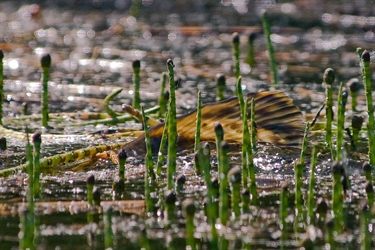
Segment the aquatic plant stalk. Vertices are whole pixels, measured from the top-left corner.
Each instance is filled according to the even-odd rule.
[[[289,195],[288,187],[288,183],[286,182],[281,186],[280,199],[279,215],[280,217],[280,227],[282,231],[285,231],[287,226],[287,222],[286,219],[288,215],[288,193]]]
[[[335,159],[334,154],[332,142],[332,131],[333,111],[333,85],[335,77],[333,69],[329,68],[327,68],[324,73],[323,78],[323,82],[325,86],[326,90],[326,102],[325,100],[326,106],[326,128],[325,126],[326,132],[326,143],[330,150],[332,155],[332,159]]]
[[[370,60],[370,53],[366,50],[364,50],[362,54],[362,72],[364,85],[365,87],[365,91],[367,106],[368,122],[367,126],[369,146],[369,157],[370,165],[375,167],[375,126],[374,109],[372,97],[371,81]]]
[[[160,108],[158,112],[158,116],[159,118],[163,117],[165,112],[166,112],[167,108],[168,101],[169,97],[169,92],[167,91],[166,93],[165,89],[167,80],[167,73],[165,72],[163,72],[161,77],[161,81],[160,94],[158,101],[158,104]]]
[[[195,231],[194,218],[196,210],[196,207],[193,200],[191,199],[187,199],[183,201],[182,206],[182,210],[186,219],[185,225],[186,233],[186,245],[190,247],[189,249],[193,250],[196,249],[195,237],[194,236]]]
[[[133,76],[134,92],[133,107],[136,109],[140,109],[140,105],[141,101],[140,96],[140,72],[141,64],[139,60],[134,60],[132,64],[133,72]]]
[[[164,127],[162,136],[159,149],[157,163],[157,173],[156,171],[157,176],[160,176],[162,172],[163,160],[164,162],[165,154],[165,149],[168,138],[168,132],[169,124],[168,113],[166,114],[166,118],[165,120],[166,122]]]
[[[48,112],[48,88],[49,74],[51,63],[51,56],[48,54],[41,56],[42,77],[42,96],[41,100],[42,114],[42,126],[44,127],[48,127],[48,119],[49,121]]]
[[[338,161],[342,161],[343,159],[343,149],[344,151],[343,144],[344,129],[345,115],[345,108],[347,101],[348,95],[347,91],[343,88],[343,84],[341,81],[339,89],[338,102],[338,108],[337,129],[337,135],[336,150],[337,148],[336,159]]]
[[[246,61],[249,65],[250,67],[254,67],[255,65],[255,57],[254,42],[256,38],[256,34],[252,32],[252,33],[249,34],[248,39],[248,52],[247,56]]]
[[[234,74],[237,79],[240,75],[240,61],[239,54],[240,54],[239,50],[240,38],[238,33],[236,31],[232,36],[233,50],[234,68]]]
[[[34,199],[39,199],[40,195],[40,160],[41,140],[41,134],[38,130],[37,132],[35,132],[32,138],[33,146],[34,144],[33,159],[34,170],[33,173],[33,178],[34,186],[33,184],[34,192]]]
[[[221,143],[221,151],[219,157],[219,163],[221,166],[221,171],[219,174],[220,187],[219,208],[219,215],[220,221],[222,225],[226,225],[229,217],[228,205],[229,201],[228,197],[229,195],[229,186],[227,177],[229,168],[229,166],[228,153],[229,145],[224,139]]]
[[[224,131],[222,126],[218,121],[215,125],[214,129],[216,138],[216,152],[218,164],[218,172],[221,173],[222,171],[222,166],[220,160],[219,161],[221,153],[222,154],[221,150],[222,152],[221,144],[224,138]],[[220,183],[220,179],[219,177],[219,181]]]
[[[127,157],[126,151],[122,148],[121,148],[118,153],[119,165],[119,178],[123,180],[125,179],[125,165]]]
[[[104,243],[105,249],[112,249],[114,246],[113,241],[113,237],[112,224],[112,220],[113,210],[110,206],[105,212],[103,220],[104,228]]]
[[[3,65],[3,61],[4,55],[2,50],[0,48],[0,125],[2,125],[3,112],[4,94],[3,90],[4,86],[4,78]]]
[[[368,206],[369,204],[370,208],[372,208],[374,204],[374,193],[373,184],[372,186],[371,182],[367,182],[365,188],[367,196]]]
[[[368,250],[373,249],[372,244],[371,233],[369,230],[372,216],[371,214],[370,207],[366,204],[362,204],[360,208],[359,214],[360,218],[360,238],[361,250]]]
[[[348,85],[350,89],[351,103],[352,112],[355,113],[357,110],[357,99],[358,93],[361,87],[361,85],[358,80],[357,78],[353,78],[346,84]]]
[[[278,78],[277,63],[276,61],[274,49],[272,44],[271,35],[271,27],[267,11],[263,10],[261,14],[261,18],[262,22],[263,30],[265,37],[268,52],[269,56],[270,67],[272,74],[272,78],[274,86],[278,86]]]
[[[224,94],[224,93],[226,86],[226,79],[224,75],[223,74],[219,74],[217,77],[217,95],[216,99],[217,101],[221,101],[225,99]]]
[[[87,179],[86,184],[87,182],[87,201],[90,206],[92,206],[94,205],[93,190],[94,190],[95,178],[93,175],[90,175]]]
[[[200,141],[201,122],[201,105],[202,107],[201,93],[202,92],[198,91],[197,103],[196,122],[195,142],[194,147],[194,152],[198,152],[200,144],[201,139]],[[198,167],[200,166],[198,162],[194,161],[194,167],[197,173],[201,173],[201,169]]]
[[[152,150],[150,137],[149,130],[147,126],[146,118],[143,107],[141,107],[141,110],[143,118],[143,123],[145,136],[146,150],[146,157],[145,161],[147,174],[148,175],[147,182],[151,182],[150,181],[154,182],[155,180],[155,175],[153,165],[152,154]]]
[[[176,206],[175,204],[177,200],[176,193],[172,190],[167,190],[165,194],[165,199],[166,213],[166,217],[168,226],[169,226],[175,222],[176,218],[175,214]]]
[[[369,162],[365,162],[362,167],[363,169],[364,174],[366,178],[366,181],[372,183],[372,167]]]
[[[232,213],[233,215],[235,220],[238,219],[241,213],[241,206],[240,208],[241,202],[241,191],[240,193],[241,185],[241,168],[237,166],[236,166],[232,168],[231,168],[228,173],[228,182],[230,183],[231,189],[231,203]]]
[[[358,143],[358,139],[360,131],[362,127],[364,119],[363,116],[358,115],[354,115],[352,118],[351,124],[352,126],[352,138],[354,146],[356,147],[357,143]]]
[[[338,163],[337,161],[333,163],[332,170],[333,181],[332,202],[332,208],[334,216],[335,225],[335,229],[338,233],[342,231],[343,219],[343,192],[342,175],[344,171],[343,165],[339,162]]]
[[[107,96],[105,97],[104,102],[104,109],[109,116],[113,118],[119,116],[119,114],[118,114],[110,108],[109,104],[113,99],[115,97],[122,92],[122,88],[111,93]]]
[[[313,149],[311,159],[311,165],[310,163],[311,170],[309,182],[309,189],[307,201],[307,206],[308,222],[309,224],[313,224],[314,220],[315,212],[314,214],[315,198],[315,191],[314,193],[316,183],[315,176],[315,169],[317,162],[317,153],[318,151],[317,146],[313,146]]]
[[[167,185],[168,189],[173,189],[173,177],[176,172],[176,161],[177,149],[176,145],[177,141],[177,135],[176,112],[176,104],[175,89],[176,89],[174,77],[174,65],[172,60],[168,58],[167,64],[169,75],[170,90],[170,94],[168,114],[168,145],[167,178]]]

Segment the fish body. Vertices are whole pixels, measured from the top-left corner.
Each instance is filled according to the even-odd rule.
[[[303,116],[299,108],[294,105],[292,100],[283,93],[275,91],[265,91],[267,92],[250,93],[246,96],[249,103],[254,98],[255,112],[255,120],[257,132],[256,137],[258,141],[265,142],[281,146],[300,146],[303,138],[304,130]],[[215,136],[214,128],[218,121],[222,126],[224,130],[224,139],[230,143],[242,144],[242,124],[239,101],[237,97],[233,97],[220,102],[206,104],[201,107],[201,141],[215,141]],[[177,131],[178,135],[177,142],[177,149],[182,150],[190,148],[194,145],[196,124],[196,110],[177,118]],[[139,157],[144,156],[146,152],[145,138],[144,134],[125,145],[124,148],[128,156]],[[149,130],[153,154],[157,154],[160,144],[165,124],[163,123],[150,128]],[[248,105],[248,119],[250,125],[250,109],[251,105]]]

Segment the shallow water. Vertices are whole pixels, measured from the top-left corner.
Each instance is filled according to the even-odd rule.
[[[128,1],[54,1],[40,1],[39,5],[17,4],[12,1],[1,1],[0,6],[0,47],[4,53],[5,94],[4,125],[22,132],[26,125],[33,131],[40,128],[39,120],[27,115],[40,113],[40,78],[39,57],[48,52],[52,57],[51,81],[49,85],[51,112],[60,114],[61,119],[50,123],[53,128],[42,132],[68,136],[43,139],[42,155],[47,156],[93,145],[129,140],[132,138],[112,139],[88,134],[109,129],[141,128],[140,124],[130,121],[120,125],[94,125],[71,127],[71,123],[78,122],[77,113],[103,112],[103,98],[120,87],[124,90],[110,103],[113,109],[120,113],[122,103],[131,104],[133,95],[132,76],[132,60],[141,60],[141,102],[147,109],[156,105],[160,91],[161,73],[166,71],[167,58],[174,59],[176,77],[181,78],[181,85],[177,92],[177,112],[182,114],[195,108],[197,91],[201,90],[204,103],[216,101],[216,75],[220,73],[227,77],[226,97],[233,96],[235,80],[232,69],[232,32],[239,31],[241,43],[241,72],[244,93],[273,89],[268,65],[265,41],[261,33],[260,10],[266,8],[270,15],[280,81],[278,89],[288,94],[310,122],[325,99],[322,76],[325,69],[330,66],[335,70],[337,82],[347,82],[354,77],[362,79],[356,47],[372,50],[375,44],[374,25],[374,6],[372,1],[346,1],[344,5],[337,1],[299,1],[279,3],[272,1],[208,1],[193,3],[145,0],[139,12],[130,8]],[[242,224],[232,221],[226,231],[222,229],[222,237],[229,240],[229,248],[277,248],[281,245],[278,212],[279,188],[286,181],[294,182],[293,163],[299,156],[299,150],[289,150],[271,146],[260,146],[255,158],[261,203],[242,219]],[[75,247],[100,249],[104,248],[104,215],[89,217],[83,212],[72,215],[66,211],[41,216],[41,235],[38,246],[42,249]],[[179,221],[171,229],[166,225],[162,215],[150,218],[117,212],[112,217],[115,248],[129,247],[135,249],[149,245],[151,249],[184,247],[185,242],[182,216],[179,209],[176,215]],[[42,176],[41,201],[86,200],[86,177],[94,175],[103,200],[112,200],[112,180],[117,174],[117,165],[100,160],[79,171],[74,171],[68,167],[45,171]],[[348,249],[359,246],[357,204],[366,197],[365,180],[360,166],[367,159],[366,134],[362,133],[357,153],[352,150],[346,137],[347,156],[346,161],[352,187],[345,204],[347,221],[345,233],[339,235],[337,244]],[[178,196],[178,203],[187,197],[195,197],[199,205],[196,236],[202,248],[208,248],[209,229],[202,212],[205,187],[203,178],[194,172],[192,151],[179,153],[178,162],[178,173],[188,177],[184,189]],[[27,187],[26,174],[19,173],[0,180],[0,203],[11,205],[25,200]],[[127,164],[124,200],[144,199],[143,178],[144,164],[136,160]],[[19,248],[20,219],[16,210],[12,216],[0,216],[0,242],[6,249]],[[331,199],[331,155],[321,146],[321,155],[317,169],[317,198]],[[17,166],[24,162],[25,141],[8,135],[8,149],[0,153],[1,169]],[[256,64],[253,68],[246,63],[248,34],[258,32],[255,42]],[[296,248],[302,239],[311,235],[289,231],[286,247]],[[315,227],[316,247],[323,247],[325,227]],[[311,140],[322,145],[324,141],[321,129],[316,128]],[[365,110],[365,100],[361,89],[358,99],[360,112]],[[235,148],[231,160],[233,165],[240,164],[240,155]],[[304,180],[306,190],[310,169],[307,158]],[[349,97],[346,126],[350,127],[351,110]],[[217,169],[213,166],[212,175],[217,177]],[[212,165],[216,166],[216,158],[212,157]],[[325,122],[323,113],[319,122]]]

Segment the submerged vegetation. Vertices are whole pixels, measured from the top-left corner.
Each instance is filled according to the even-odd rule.
[[[365,96],[352,83],[336,85],[335,71],[331,68],[326,69],[321,80],[325,89],[325,98],[317,101],[319,109],[304,115],[282,91],[272,40],[270,20],[267,12],[262,12],[261,19],[270,62],[269,74],[273,84],[270,91],[251,92],[244,88],[241,63],[244,56],[251,66],[258,64],[253,50],[255,35],[248,36],[251,53],[241,51],[240,32],[231,35],[233,80],[228,83],[223,75],[213,75],[217,80],[217,89],[209,90],[217,95],[212,99],[222,102],[206,104],[204,91],[198,89],[194,92],[197,108],[184,115],[178,108],[181,79],[177,79],[180,69],[171,59],[166,60],[165,72],[153,72],[161,80],[151,105],[143,100],[150,91],[142,91],[142,60],[132,60],[133,77],[130,93],[132,106],[124,104],[121,113],[111,105],[124,89],[117,89],[102,98],[102,112],[89,113],[84,110],[78,117],[76,112],[55,113],[46,105],[51,102],[50,93],[51,55],[46,53],[41,56],[40,115],[23,114],[15,118],[3,116],[4,77],[3,64],[7,54],[0,50],[0,131],[5,140],[18,140],[24,153],[10,158],[26,156],[23,162],[0,168],[1,189],[13,182],[21,182],[25,190],[17,199],[0,199],[0,219],[10,222],[0,229],[0,241],[10,248],[35,249],[43,245],[70,246],[60,241],[55,245],[46,238],[66,237],[61,220],[78,220],[87,227],[81,231],[69,230],[72,235],[87,234],[87,242],[79,246],[110,249],[122,248],[125,244],[134,249],[178,248],[199,249],[305,248],[324,247],[331,249],[359,247],[370,250],[373,246],[373,181],[375,161],[375,123],[373,114],[370,54],[367,50],[357,49],[360,54],[359,66],[362,73]],[[58,145],[59,139],[73,140],[78,137],[90,142],[71,149],[65,145],[63,150],[49,151],[45,148],[49,140]],[[63,185],[79,186],[75,192],[86,194],[59,197],[59,192],[49,187],[52,180]],[[6,228],[15,221],[20,224],[18,232],[7,238]],[[99,131],[86,132],[87,126],[113,125]],[[281,166],[262,170],[260,161]],[[363,167],[354,171],[350,165],[354,161]],[[236,96],[225,100],[226,90]],[[73,176],[70,181],[63,178],[68,172]],[[0,152],[8,152],[5,145]],[[368,118],[362,118],[364,109]]]

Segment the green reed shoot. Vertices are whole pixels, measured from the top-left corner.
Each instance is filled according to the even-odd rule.
[[[252,148],[254,152],[257,150],[256,136],[257,132],[256,128],[255,113],[255,102],[253,98],[252,98],[250,102],[251,114],[251,142]]]
[[[87,200],[89,205],[92,206],[94,205],[93,190],[94,190],[95,178],[93,175],[90,175],[87,179],[86,181],[87,185]]]
[[[196,249],[195,237],[194,236],[195,231],[194,218],[196,210],[197,209],[193,199],[187,199],[182,202],[182,208],[183,214],[186,219],[185,225],[186,233],[186,245],[190,247],[189,249],[194,250]]]
[[[240,41],[240,37],[238,33],[236,31],[232,36],[233,50],[234,68],[234,74],[237,79],[240,75],[240,59],[239,55],[240,55],[239,49]]]
[[[311,162],[310,167],[311,165],[311,170],[309,182],[309,189],[307,201],[307,207],[308,223],[311,224],[313,223],[315,214],[314,212],[315,198],[315,188],[316,182],[315,173],[315,169],[317,162],[317,150],[318,152],[317,146],[313,146],[313,149],[311,158]]]
[[[211,239],[211,249],[217,249],[218,236],[217,231],[215,226],[216,222],[217,212],[217,208],[214,200],[216,197],[216,192],[211,181],[210,164],[210,147],[208,143],[205,143],[203,147],[204,148],[200,147],[199,152],[199,163],[203,171],[204,175],[205,182],[207,187],[207,202],[206,207],[208,224],[210,225],[212,238]]]
[[[366,181],[372,183],[372,167],[369,162],[365,162],[362,167],[363,169],[364,174],[366,178]]]
[[[372,234],[369,230],[369,226],[371,222],[372,215],[371,214],[370,207],[368,204],[364,203],[363,205],[362,203],[359,209],[360,223],[360,239],[361,249],[364,250],[368,250],[373,249],[371,236]]]
[[[132,64],[133,72],[133,76],[134,92],[133,107],[136,109],[140,109],[141,104],[140,93],[140,72],[141,64],[139,60],[134,60]]]
[[[216,78],[217,78],[217,95],[216,99],[217,101],[221,101],[225,99],[224,94],[226,87],[226,79],[224,75],[222,74],[218,74]]]
[[[250,194],[249,190],[245,189],[243,189],[241,194],[242,200],[241,198],[242,202],[241,206],[242,210],[242,214],[246,214],[249,213],[250,196]]]
[[[35,226],[34,222],[35,216],[33,211],[29,211],[28,209],[22,209],[20,212],[20,225],[21,229],[20,238],[19,249],[28,249],[33,250],[37,248],[34,244],[34,236]]]
[[[115,97],[122,92],[122,88],[111,93],[107,96],[105,98],[103,102],[104,109],[108,115],[112,118],[119,116],[119,114],[118,114],[110,108],[109,104],[113,99]]]
[[[348,95],[347,91],[343,88],[343,84],[341,81],[340,85],[338,99],[338,108],[337,129],[337,135],[336,150],[337,148],[336,156],[336,160],[338,161],[342,161],[343,159],[343,143],[345,116],[345,108],[347,101]]]
[[[330,249],[336,249],[335,246],[336,246],[335,237],[335,228],[337,223],[335,221],[337,220],[333,219],[326,222],[326,227],[325,240],[329,245]]]
[[[165,193],[165,198],[166,214],[166,218],[168,222],[169,225],[174,223],[176,218],[175,219],[176,204],[175,204],[177,200],[176,193],[172,190],[167,190]]]
[[[109,207],[105,212],[103,220],[104,228],[104,243],[105,249],[113,249],[114,245],[113,240],[114,235],[112,229],[112,224],[113,208]]]
[[[289,183],[288,182],[284,182],[281,187],[280,198],[279,215],[280,217],[280,227],[282,231],[285,231],[287,226],[287,221],[286,219],[288,215],[288,198],[289,194],[288,187]]]
[[[262,22],[263,30],[265,37],[268,52],[269,56],[270,68],[272,73],[272,77],[274,86],[278,86],[278,77],[277,64],[274,49],[272,44],[271,35],[271,27],[268,14],[264,9],[261,14],[261,18]]]
[[[368,129],[369,151],[370,164],[375,167],[375,134],[374,129],[375,127],[374,109],[372,98],[371,80],[370,61],[370,53],[366,50],[364,50],[362,54],[362,70],[363,80],[365,88],[365,92],[367,105],[368,121]]]
[[[325,126],[326,132],[326,143],[330,150],[332,155],[332,158],[334,158],[334,155],[332,141],[332,131],[333,111],[333,85],[335,77],[333,69],[329,68],[327,68],[324,73],[323,78],[323,83],[326,89],[326,106],[326,128]]]
[[[125,179],[125,167],[127,156],[126,152],[122,147],[118,152],[119,166],[119,170],[118,175],[119,173],[119,178],[123,180]]]
[[[175,191],[176,189],[177,194],[180,194],[183,189],[186,182],[186,176],[183,174],[179,174],[176,178],[176,186]]]
[[[145,161],[146,167],[146,171],[148,176],[147,181],[150,182],[150,181],[153,182],[155,181],[155,175],[153,167],[152,150],[151,142],[150,137],[149,130],[147,124],[147,119],[145,115],[143,105],[141,108],[143,124],[145,136],[146,150],[146,157]]]
[[[352,138],[355,146],[356,144],[357,146],[359,134],[362,127],[364,121],[364,117],[359,115],[354,115],[352,118],[352,123],[351,121],[352,129]]]
[[[332,170],[333,181],[332,202],[332,208],[334,216],[335,223],[335,227],[336,231],[340,232],[342,227],[341,227],[343,223],[343,189],[342,177],[344,172],[344,167],[341,163],[337,161],[333,163]]]
[[[3,91],[4,86],[4,82],[3,65],[3,61],[4,55],[2,50],[0,50],[0,125],[2,125],[3,110],[4,94],[4,89]]]
[[[224,131],[222,126],[218,121],[215,125],[214,129],[216,137],[216,152],[218,164],[218,171],[220,174],[222,170],[222,166],[219,160],[220,158],[221,153],[222,155],[221,149],[222,151],[221,144],[224,138]]]
[[[200,144],[201,139],[200,141],[201,122],[201,114],[202,100],[201,93],[202,92],[198,91],[197,104],[196,124],[195,142],[194,147],[194,152],[198,152]],[[201,173],[201,169],[199,168],[199,164],[196,160],[194,163],[194,167],[197,173]]]
[[[33,175],[34,175],[33,179],[34,185],[33,184],[34,192],[34,199],[39,199],[40,195],[40,159],[41,141],[42,143],[41,137],[41,133],[38,131],[34,133],[34,135],[32,137],[32,141],[34,146],[33,157],[33,162],[34,168]]]
[[[219,157],[219,163],[221,166],[221,172],[219,173],[220,181],[220,187],[219,208],[219,215],[221,223],[221,224],[226,225],[227,221],[228,221],[229,215],[228,210],[229,210],[228,206],[229,200],[228,201],[229,192],[229,188],[227,176],[228,175],[229,165],[228,153],[229,145],[224,139],[221,143],[221,153]]]
[[[160,176],[162,172],[163,160],[164,162],[165,154],[165,149],[168,138],[169,121],[168,117],[168,113],[167,113],[165,121],[165,125],[163,131],[158,153],[157,166],[157,173],[156,171],[157,176]]]
[[[255,65],[255,57],[254,42],[256,38],[256,33],[253,33],[253,32],[249,34],[248,39],[248,52],[247,56],[246,61],[249,65],[250,67],[254,67]]]
[[[51,58],[50,54],[46,54],[41,57],[42,77],[42,97],[41,101],[42,113],[42,126],[44,127],[48,127],[48,122],[49,118],[48,111],[48,88],[49,74],[51,63]]]
[[[95,187],[93,191],[93,198],[94,206],[100,206],[101,200],[101,194],[100,189],[99,187]]]
[[[353,113],[357,111],[357,99],[358,93],[361,88],[361,84],[359,82],[357,78],[353,78],[346,84],[349,86],[351,99],[351,106]]]
[[[174,65],[172,60],[168,59],[167,63],[169,75],[170,91],[170,96],[168,114],[168,155],[167,168],[168,166],[167,175],[167,185],[168,189],[173,189],[173,177],[176,172],[176,167],[177,149],[176,145],[177,141],[177,135],[176,112],[176,102],[175,91],[176,87],[174,77]]]
[[[234,219],[238,219],[240,217],[241,211],[241,206],[240,208],[241,202],[241,172],[242,172],[240,167],[238,166],[234,166],[236,167],[231,168],[228,173],[228,182],[230,183],[231,189],[231,201],[232,213],[234,217]]]
[[[373,206],[374,202],[374,193],[373,184],[372,186],[371,182],[367,182],[365,188],[367,196],[368,204],[371,208]]]
[[[122,197],[124,193],[125,189],[125,184],[124,179],[120,178],[115,178],[115,179],[112,184],[112,198],[115,200],[121,200]]]
[[[169,92],[167,91],[165,91],[167,79],[167,73],[165,72],[163,72],[161,76],[161,80],[160,95],[158,99],[158,104],[160,108],[158,112],[158,116],[159,118],[163,117],[165,112],[166,112],[167,108],[168,101],[169,97]]]

